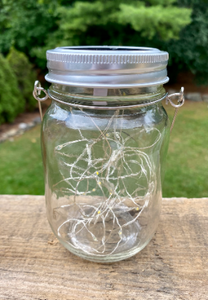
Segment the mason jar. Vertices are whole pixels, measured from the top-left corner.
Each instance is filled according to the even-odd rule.
[[[47,51],[47,65],[49,72],[45,78],[51,85],[46,94],[53,101],[44,116],[42,124],[42,150],[45,173],[45,195],[48,221],[55,235],[64,246],[72,253],[88,260],[99,262],[113,262],[128,258],[142,250],[149,242],[155,233],[158,223],[161,209],[162,191],[163,162],[167,151],[169,138],[170,128],[167,114],[162,104],[162,100],[167,97],[163,84],[168,81],[166,66],[168,61],[168,53],[153,48],[131,47],[62,47]]]

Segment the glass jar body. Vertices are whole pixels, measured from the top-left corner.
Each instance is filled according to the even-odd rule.
[[[136,106],[131,108],[122,109],[118,106],[108,110],[103,110],[93,107],[83,108],[69,105],[76,97],[69,96],[66,104],[53,101],[44,117],[42,128],[42,148],[45,171],[45,185],[47,216],[52,230],[63,245],[71,252],[88,260],[100,262],[112,262],[127,258],[137,253],[146,246],[154,234],[158,224],[161,207],[161,170],[169,139],[168,117],[161,103],[140,107]],[[90,103],[96,103],[93,96]]]

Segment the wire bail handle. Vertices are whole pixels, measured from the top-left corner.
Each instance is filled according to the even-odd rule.
[[[172,131],[179,108],[183,105],[185,101],[184,96],[184,87],[181,87],[181,89],[180,93],[174,93],[166,96],[166,104],[170,103],[175,109],[175,111],[173,119],[170,130],[170,132]],[[41,122],[43,118],[42,113],[41,103],[49,98],[48,92],[42,87],[41,86],[40,82],[37,80],[36,82],[35,80],[33,94],[34,98],[38,101],[39,108],[41,120]],[[178,96],[178,101],[176,105],[171,99],[171,97],[175,97]],[[40,98],[41,91],[43,91],[45,95],[44,97]],[[162,97],[159,101],[163,99]],[[159,100],[155,101],[158,102],[158,101]]]
[[[39,109],[41,120],[41,122],[43,118],[42,111],[41,102],[47,100],[49,97],[47,92],[42,86],[41,88],[41,84],[37,79],[34,84],[33,97],[38,101]],[[41,98],[39,97],[41,93],[42,90],[45,94],[45,96]]]
[[[174,115],[170,129],[170,131],[171,133],[175,122],[175,121],[178,111],[179,108],[183,106],[185,102],[184,93],[184,87],[181,87],[181,89],[180,93],[175,93],[168,95],[167,94],[166,101],[167,106],[170,101],[170,104],[175,108],[175,112]],[[176,105],[171,99],[171,97],[175,97],[178,96],[178,98],[179,96],[178,101]]]

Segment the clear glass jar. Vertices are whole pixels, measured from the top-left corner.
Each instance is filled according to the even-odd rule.
[[[50,50],[48,54],[48,62],[49,74],[45,77],[52,84],[48,92],[52,102],[45,115],[42,124],[42,149],[45,172],[45,188],[47,215],[51,228],[58,239],[69,251],[88,260],[100,262],[114,262],[130,257],[144,248],[155,233],[158,224],[162,201],[161,182],[163,170],[163,163],[167,150],[169,138],[169,126],[168,117],[161,101],[166,95],[163,85],[168,80],[166,76],[167,54],[158,50],[150,55],[151,50],[141,48],[125,49],[95,47],[91,49],[74,47]],[[98,50],[106,52],[105,63],[103,57]],[[116,56],[108,58],[108,49]],[[82,54],[82,58],[77,56],[77,51]]]
[[[72,95],[64,86],[51,85],[51,95],[67,103],[65,104],[53,101],[44,117],[42,129],[42,145],[45,170],[45,189],[48,220],[54,233],[63,245],[73,253],[90,260],[102,262],[109,262],[124,259],[133,255],[145,247],[154,234],[158,224],[161,206],[161,166],[167,147],[169,131],[167,114],[161,103],[143,107],[137,107],[136,104],[159,99],[163,97],[165,93],[162,87],[153,88],[121,90],[112,90],[108,100],[118,107],[104,111],[97,108],[91,108],[92,104],[104,100],[86,93],[80,94],[74,87]],[[68,103],[88,103],[88,108],[71,107]],[[125,102],[134,106],[130,109],[119,109]]]

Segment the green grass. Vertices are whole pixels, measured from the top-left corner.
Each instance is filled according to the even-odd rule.
[[[43,172],[41,152],[40,145],[40,126],[37,126],[19,137],[14,138],[14,142],[8,141],[0,144],[0,194],[44,194],[44,177]]]
[[[206,103],[193,103],[187,102],[184,107],[180,109],[170,140],[169,151],[166,162],[166,170],[165,179],[163,185],[163,197],[208,197],[208,107]],[[44,194],[44,182],[42,162],[40,146],[40,125],[27,132],[23,135],[15,138],[13,142],[7,141],[0,145],[0,194]],[[170,116],[173,116],[174,109],[169,106],[165,106]]]
[[[171,133],[169,149],[166,161],[166,168],[165,179],[163,185],[163,197],[207,197],[208,195],[208,105],[205,103],[196,103],[186,102],[184,106],[179,111],[172,133]],[[173,109],[170,107],[166,108],[170,116],[173,115]]]

